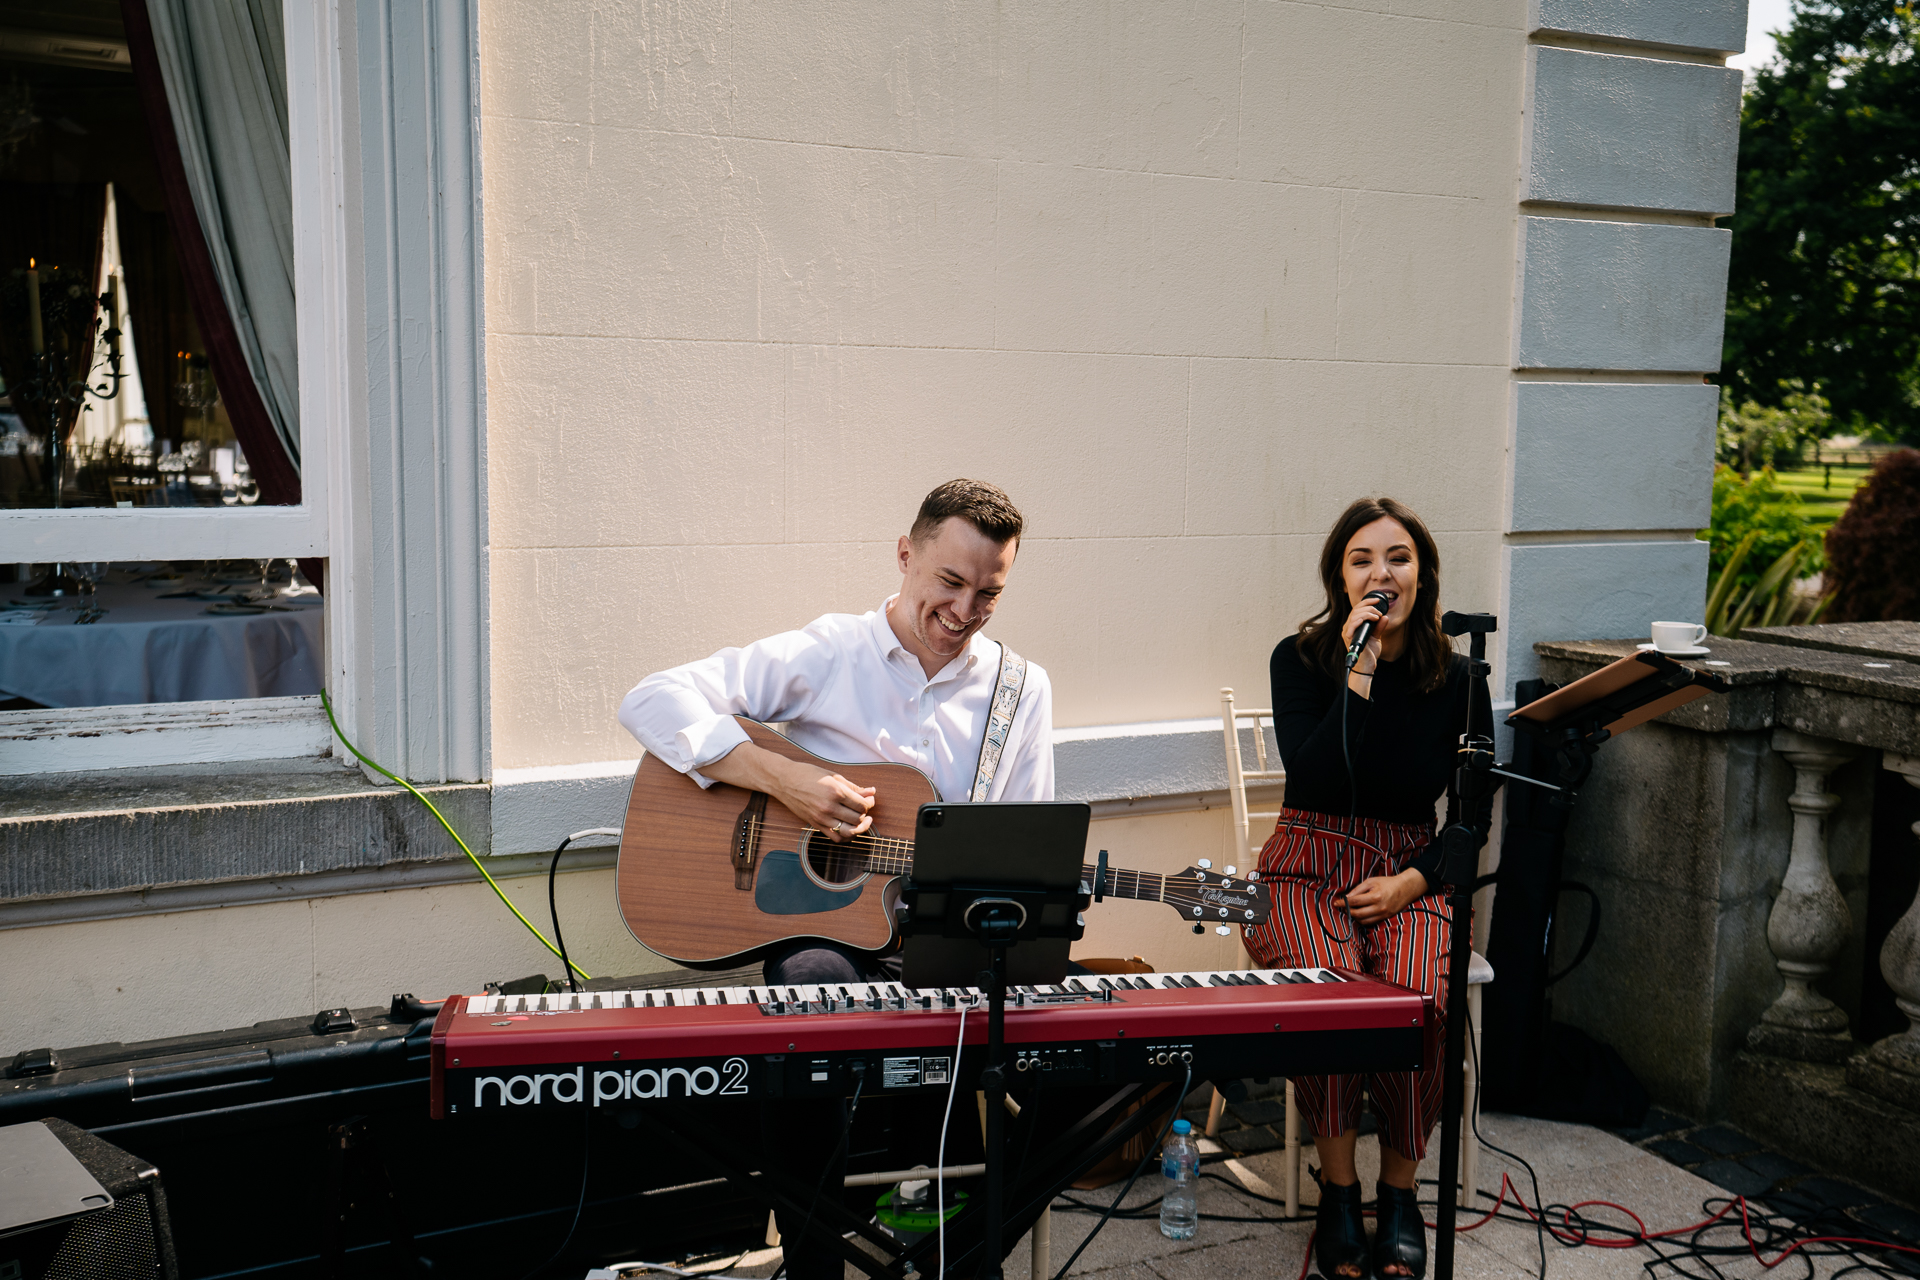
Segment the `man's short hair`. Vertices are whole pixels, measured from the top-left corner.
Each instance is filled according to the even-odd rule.
[[[942,484],[930,492],[923,501],[910,531],[910,537],[915,544],[921,544],[933,537],[946,519],[957,516],[966,519],[985,536],[996,543],[1004,544],[1020,538],[1024,527],[1023,516],[1003,491],[992,484],[970,479],[955,479]]]

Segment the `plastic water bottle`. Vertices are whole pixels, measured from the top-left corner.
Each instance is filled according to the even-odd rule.
[[[1197,1223],[1196,1187],[1199,1154],[1191,1132],[1191,1123],[1183,1118],[1174,1122],[1171,1135],[1162,1152],[1163,1196],[1160,1209],[1160,1228],[1164,1236],[1178,1240],[1191,1239],[1195,1234]]]

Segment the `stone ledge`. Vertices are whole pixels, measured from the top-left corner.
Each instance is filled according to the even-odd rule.
[[[1920,753],[1920,663],[1891,658],[1871,659],[1861,653],[1710,636],[1711,657],[1682,665],[1698,665],[1730,684],[1729,693],[1697,700],[1659,718],[1662,723],[1704,732],[1755,731],[1781,726],[1814,736],[1906,754]],[[1631,639],[1536,643],[1544,676],[1564,683],[1637,651]]]
[[[1845,1065],[1812,1064],[1744,1052],[1735,1055],[1730,1071],[1731,1116],[1745,1129],[1772,1142],[1788,1155],[1849,1177],[1911,1203],[1920,1203],[1920,1162],[1913,1153],[1920,1150],[1920,1115],[1848,1085]]]
[[[228,766],[210,765],[124,770],[92,775],[46,775],[21,780],[9,793],[9,815],[0,819],[0,902],[64,895],[139,891],[165,886],[288,877],[439,862],[464,855],[421,803],[398,786],[375,787],[360,774],[328,761],[303,761],[239,772]],[[489,851],[490,789],[482,783],[421,787],[480,856]]]

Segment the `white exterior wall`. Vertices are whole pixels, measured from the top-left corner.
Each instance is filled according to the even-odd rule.
[[[1027,513],[1031,530],[991,631],[1049,669],[1061,727],[1216,715],[1220,685],[1264,705],[1268,651],[1315,607],[1314,558],[1331,519],[1355,495],[1391,492],[1424,513],[1442,542],[1451,607],[1498,608],[1525,15],[1522,3],[1324,4],[1216,2],[1083,7],[806,3],[632,7],[483,3],[481,17],[487,292],[494,765],[504,769],[575,764],[634,755],[613,711],[640,675],[836,610],[868,610],[896,586],[891,547],[927,488],[958,474],[1001,483]]]
[[[1202,856],[1245,864],[1216,800],[1218,691],[1264,706],[1269,650],[1315,608],[1314,557],[1333,516],[1354,496],[1391,493],[1424,514],[1443,548],[1446,608],[1500,612],[1496,680],[1532,674],[1534,640],[1639,633],[1651,617],[1697,618],[1705,586],[1704,523],[1727,234],[1712,224],[1730,190],[1739,76],[1720,65],[1744,25],[1744,0],[1206,0],[1090,6],[478,0],[479,165],[464,166],[456,52],[442,47],[431,145],[420,141],[415,31],[382,63],[385,6],[363,4],[359,66],[369,247],[366,310],[383,337],[363,388],[369,435],[342,455],[379,454],[406,483],[367,499],[381,516],[335,552],[392,562],[360,583],[379,643],[356,655],[363,685],[334,691],[378,752],[416,777],[487,778],[492,830],[468,832],[483,855],[530,854],[617,817],[635,747],[613,721],[619,697],[643,674],[837,610],[871,609],[896,585],[890,549],[928,487],[959,474],[1003,484],[1032,528],[993,629],[1053,676],[1063,790],[1102,804],[1091,842],[1121,865],[1173,871]],[[557,966],[478,883],[407,883],[408,867],[373,867],[264,901],[248,850],[230,850],[235,874],[182,895],[128,884],[93,917],[87,894],[0,905],[0,957],[13,1047],[141,1038],[452,989]],[[1142,955],[1165,968],[1230,964],[1235,946],[1141,903],[1093,911],[1083,954]],[[597,975],[656,966],[619,925],[607,870],[562,876],[561,909],[582,964]],[[485,387],[462,382],[453,313],[483,261]],[[389,203],[415,231],[430,204],[435,230],[416,251],[375,223]],[[518,877],[507,888],[538,919],[539,883]],[[485,459],[483,492],[459,491],[458,468]],[[472,11],[442,0],[431,11],[453,31]]]

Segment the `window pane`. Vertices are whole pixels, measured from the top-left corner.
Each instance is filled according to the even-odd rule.
[[[277,559],[157,563],[74,564],[5,566],[0,602],[0,711],[311,695],[322,691],[324,610],[322,598],[292,560]]]

